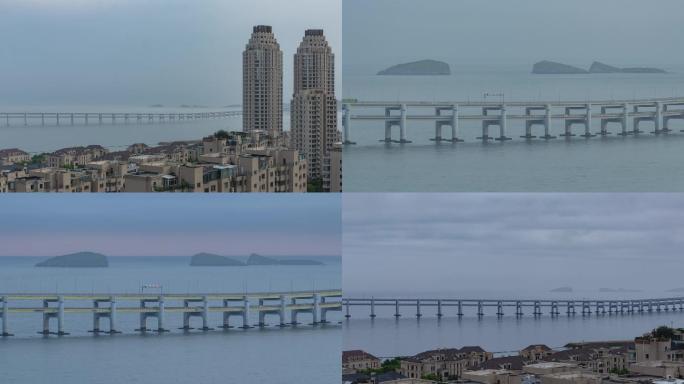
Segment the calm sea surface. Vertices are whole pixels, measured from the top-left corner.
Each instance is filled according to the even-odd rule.
[[[444,307],[444,318],[437,320],[435,308],[422,308],[423,317],[417,321],[415,307],[401,307],[402,318],[393,319],[394,307],[376,307],[377,319],[369,319],[369,309],[364,307],[351,307],[351,319],[343,321],[343,349],[364,349],[379,356],[411,355],[429,349],[444,347],[461,347],[467,345],[479,345],[489,351],[503,353],[520,350],[530,344],[543,343],[555,348],[561,347],[567,343],[577,341],[622,340],[632,339],[660,325],[684,326],[684,312],[676,311],[641,314],[586,316],[578,314],[573,317],[566,317],[564,307],[559,308],[561,315],[553,318],[547,315],[535,318],[530,307],[524,309],[525,317],[515,318],[515,308],[504,307],[505,316],[499,319],[495,314],[497,308],[485,307],[485,316],[478,320],[473,308],[464,309],[465,315],[459,320],[456,307]],[[533,293],[509,291],[503,292],[470,292],[460,297],[487,299],[491,298],[554,299],[572,299],[650,298],[678,296],[682,293],[662,292],[620,292],[616,293],[594,292],[556,293]],[[350,297],[416,297],[410,294],[390,293],[371,295],[345,293]],[[422,297],[445,298],[455,298],[455,294],[433,293]],[[548,313],[548,307],[541,310]]]
[[[182,325],[181,315],[167,314],[165,321],[171,332],[160,336],[153,334],[142,336],[133,331],[139,323],[136,314],[120,314],[118,318],[123,334],[112,336],[93,336],[86,331],[92,327],[92,316],[67,313],[64,326],[71,335],[59,338],[52,336],[48,338],[35,334],[42,326],[42,316],[34,314],[13,314],[9,321],[10,331],[17,336],[0,339],[0,370],[3,383],[166,383],[335,383],[339,382],[341,335],[340,312],[331,312],[331,325],[312,327],[251,329],[246,331],[236,329],[184,333],[176,328]],[[139,292],[141,283],[162,284],[166,293],[272,291],[339,289],[341,282],[341,264],[339,258],[324,258],[325,266],[188,267],[189,258],[110,258],[110,267],[102,269],[34,268],[34,263],[45,258],[0,257],[0,292]],[[221,324],[220,314],[212,314],[209,322],[212,327]],[[275,323],[274,317],[266,320]],[[27,304],[11,303],[16,306]]]
[[[407,134],[410,144],[387,144],[378,142],[384,135],[384,123],[380,121],[360,121],[352,120],[351,140],[357,143],[344,148],[345,191],[593,191],[684,191],[684,158],[682,150],[684,146],[684,122],[675,119],[669,124],[674,133],[657,136],[649,134],[623,137],[614,134],[619,128],[609,124],[610,137],[585,139],[578,136],[568,140],[561,138],[547,141],[536,139],[529,141],[519,138],[525,132],[522,121],[508,121],[507,133],[513,141],[483,143],[475,138],[481,134],[481,123],[462,120],[460,130],[465,142],[456,144],[432,142],[434,123],[408,120]],[[672,73],[659,75],[632,74],[552,75],[531,75],[528,68],[488,67],[452,67],[453,76],[376,76],[371,74],[345,73],[343,79],[343,97],[367,101],[421,100],[426,101],[482,101],[485,93],[503,93],[505,100],[525,101],[546,100],[602,100],[684,96],[684,68],[665,68]],[[563,130],[561,121],[553,121],[552,135],[558,135]],[[642,123],[641,130],[648,132],[653,130],[652,123]],[[489,132],[498,135],[498,127],[491,127]],[[600,129],[597,119],[593,124],[594,132]],[[542,128],[534,127],[533,134],[539,135]],[[499,97],[489,97],[487,101],[500,101]],[[477,110],[468,110],[461,113],[477,114]],[[443,136],[448,137],[449,128],[445,126]],[[579,126],[573,126],[574,131],[584,130]],[[398,139],[398,127],[392,136]],[[430,113],[424,110],[413,113]],[[379,108],[374,113],[384,113]],[[358,114],[368,112],[361,109]]]

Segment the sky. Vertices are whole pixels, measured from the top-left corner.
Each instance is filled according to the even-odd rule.
[[[52,256],[83,251],[99,252],[111,256],[188,256],[202,252],[231,256],[246,256],[253,252],[264,255],[311,256],[340,255],[341,248],[340,195],[313,194],[308,196],[293,194],[188,195],[183,194],[153,195],[136,194],[100,195],[61,195],[59,199],[48,196],[4,196],[0,201],[0,211],[5,219],[0,221],[0,256]]]
[[[0,36],[4,36],[0,51],[0,106],[35,105],[105,105],[146,106],[156,104],[176,106],[181,104],[215,106],[241,104],[242,69],[242,53],[254,26],[258,24],[272,25],[284,55],[284,101],[290,102],[293,78],[293,55],[307,28],[323,28],[340,66],[341,60],[341,0],[200,0],[0,0]]]
[[[626,289],[660,292],[684,287],[680,274],[684,265],[684,194],[437,194],[343,194],[343,287],[346,292],[364,294],[437,292],[453,294],[466,291],[510,292],[517,291],[543,294],[554,288],[570,286],[577,292],[596,292],[599,288]]]
[[[343,6],[344,74],[368,74],[398,63],[424,59],[444,60],[453,65],[519,65],[529,67],[536,61],[548,59],[588,68],[592,61],[596,60],[619,66],[636,66],[645,65],[671,67],[684,66],[684,53],[678,47],[684,37],[680,16],[684,11],[684,2],[677,0],[660,0],[655,3],[641,0],[531,0],[519,1],[497,0],[345,0]]]

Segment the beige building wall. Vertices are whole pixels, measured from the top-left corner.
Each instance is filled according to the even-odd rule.
[[[282,62],[283,58],[282,52],[270,26],[259,25],[255,27],[243,54],[243,132],[249,132],[255,130],[261,130],[278,137],[282,131],[283,107],[282,85],[283,67]]]

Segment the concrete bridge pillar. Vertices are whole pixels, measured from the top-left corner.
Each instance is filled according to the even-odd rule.
[[[536,316],[540,316],[542,315],[540,302],[539,301],[535,301],[534,304],[534,308],[533,315]]]
[[[544,135],[542,138],[547,140],[550,139],[556,138],[556,136],[554,136],[550,135],[550,131],[552,116],[552,108],[550,104],[547,104],[545,107],[544,131]]]
[[[279,326],[281,327],[285,327],[286,325],[286,299],[285,295],[280,295],[280,300],[279,319]]]
[[[597,135],[591,133],[592,125],[592,108],[591,104],[586,104],[585,109],[586,109],[585,120],[585,133],[581,136],[587,138],[588,138],[596,136]]]
[[[312,312],[313,318],[312,325],[320,324],[319,323],[319,315],[321,311],[320,306],[320,302],[321,302],[319,293],[315,293],[313,296],[313,307]]]
[[[72,125],[74,125],[74,115],[72,112],[70,115],[70,125],[74,126]]]
[[[122,333],[118,330],[117,313],[117,303],[116,299],[113,295],[111,298],[110,296],[110,312],[109,316],[110,324],[110,334]]]
[[[243,298],[242,319],[242,329],[247,329],[251,328],[249,325],[249,309],[250,311],[249,297],[245,295]]]
[[[327,314],[328,308],[324,308],[323,306],[326,302],[326,297],[321,296],[319,301],[320,311],[320,316],[319,323],[324,324],[330,323],[327,320]]]
[[[64,300],[63,296],[59,296],[58,299],[58,330],[57,335],[60,336],[68,334],[64,331]]]
[[[484,316],[483,305],[484,304],[480,301],[478,301],[477,304],[477,316],[480,317]]]
[[[370,316],[371,318],[375,318],[376,317],[375,310],[375,302],[374,298],[371,298],[371,311]]]
[[[13,335],[9,333],[9,327],[8,322],[9,312],[8,299],[9,298],[5,297],[0,298],[2,302],[2,314],[1,318],[2,322],[2,332],[0,336],[4,337],[13,336]]]
[[[559,316],[558,303],[554,301],[551,305],[551,315],[554,316]]]
[[[111,115],[111,120],[112,124],[115,124],[116,118],[115,114],[113,112]]]
[[[463,140],[459,138],[459,116],[458,105],[453,105],[452,107],[451,124],[451,140],[453,143],[458,142],[462,142]]]
[[[45,124],[45,114],[43,113],[41,113],[41,125],[44,126]]]
[[[158,310],[157,317],[158,323],[157,332],[161,333],[170,331],[168,329],[164,328],[165,312],[165,306],[164,297],[160,295],[158,298]]]
[[[190,306],[190,300],[185,299],[187,300],[183,300],[183,307],[186,308],[186,312],[183,312],[183,325],[180,329],[187,331],[191,330],[190,323],[190,318],[192,317],[192,313],[191,312],[187,312],[187,308],[191,307]]]
[[[229,326],[230,313],[225,310],[228,306],[229,308],[229,303],[230,301],[224,298],[223,303],[223,309],[224,309],[222,313],[222,325],[219,327],[225,330],[231,328],[230,324]]]
[[[258,324],[256,324],[260,327],[265,327],[267,324],[265,322],[266,311],[261,310],[261,308],[264,304],[264,300],[259,298],[258,303],[258,307],[259,305],[260,310],[258,312]]]
[[[437,315],[438,319],[442,317],[443,316],[442,309],[442,302],[443,301],[439,300],[437,302]]]
[[[94,308],[93,315],[93,326],[92,333],[97,334],[100,332],[100,318],[101,314],[96,311],[99,307],[99,301],[97,300],[93,300],[93,310]]]
[[[422,316],[421,309],[421,302],[420,300],[416,300],[416,316],[419,320]]]
[[[50,314],[45,311],[49,308],[49,301],[47,300],[43,300],[43,329],[41,333],[44,335],[48,335],[50,334],[49,321],[52,316],[51,312]]]
[[[28,126],[27,115],[26,111],[23,115],[24,121],[24,126]]]
[[[502,104],[501,106],[500,115],[499,127],[500,131],[499,137],[494,140],[501,141],[511,140],[511,138],[506,136],[507,122],[507,116],[506,105]]]
[[[209,306],[209,301],[207,297],[208,296],[203,296],[202,301],[203,306],[202,309],[202,321],[203,325],[201,329],[204,331],[212,330],[213,329],[208,326]]]
[[[621,131],[618,135],[624,136],[629,135],[628,128],[629,109],[627,103],[624,103],[622,107],[622,114],[621,127]]]
[[[342,108],[343,114],[343,121],[342,119],[343,127],[343,136],[344,140],[343,144],[356,144],[350,140],[351,120],[351,106],[348,104],[343,104]]]
[[[395,318],[399,318],[401,316],[399,308],[399,300],[395,300],[395,312],[394,316]]]
[[[88,125],[88,120],[89,114],[87,113],[85,113],[84,118],[85,125]]]
[[[524,315],[523,312],[522,303],[519,301],[517,301],[516,304],[516,317],[521,317]]]
[[[497,315],[498,317],[502,317],[504,315],[502,302],[500,301],[498,301],[497,304]]]
[[[459,318],[463,316],[462,306],[462,302],[459,300],[457,304],[458,311],[457,315]]]
[[[402,143],[409,143],[412,141],[407,140],[406,136],[407,114],[407,106],[404,104],[401,105],[400,114],[400,138],[399,142]]]
[[[58,113],[56,113],[56,125],[59,126],[60,124],[60,114]],[[9,123],[8,124],[9,126]]]
[[[99,124],[102,124],[103,119],[102,114],[103,113],[99,113],[98,116]]]
[[[347,318],[347,319],[351,317],[350,312],[349,300],[345,300],[345,318]]]

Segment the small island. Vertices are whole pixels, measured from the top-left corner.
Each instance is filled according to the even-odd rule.
[[[268,265],[323,265],[323,263],[317,261],[309,260],[298,260],[294,259],[286,260],[280,260],[263,256],[254,253],[249,256],[246,265],[262,265],[260,266]]]
[[[435,76],[450,75],[451,72],[449,64],[440,61],[432,60],[421,60],[413,62],[400,64],[388,68],[378,72],[377,75],[392,75],[415,76]]]
[[[244,262],[237,260],[224,256],[214,254],[206,253],[199,253],[194,255],[193,255],[190,262],[190,266],[243,266],[247,265]]]
[[[95,268],[99,268],[108,267],[108,261],[107,256],[98,253],[90,252],[80,252],[76,253],[53,257],[38,263],[34,267],[72,267]]]
[[[568,293],[573,292],[573,288],[568,286],[563,286],[565,287],[561,287],[550,290],[550,292],[558,293],[559,292],[564,293]]]
[[[589,73],[667,73],[666,71],[658,68],[644,67],[620,68],[605,64],[600,62],[594,61],[589,69]]]
[[[560,63],[546,60],[535,63],[533,66],[532,73],[535,74],[585,74],[589,72],[584,69],[565,64]]]

